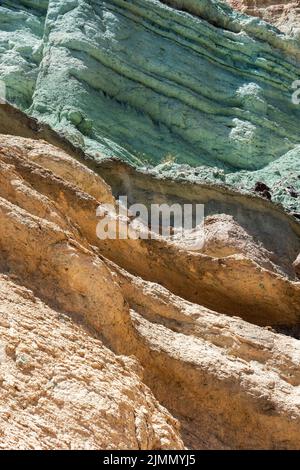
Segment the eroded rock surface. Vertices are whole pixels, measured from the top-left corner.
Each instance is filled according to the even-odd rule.
[[[97,161],[105,157],[116,156],[139,167],[154,167],[162,162],[176,162],[172,169],[176,175],[189,173],[189,166],[197,167],[194,176],[197,180],[222,181],[230,186],[250,190],[254,188],[256,181],[263,181],[270,186],[272,199],[294,212],[299,204],[288,188],[299,197],[300,192],[299,167],[299,107],[292,102],[292,83],[298,79],[299,39],[283,35],[274,27],[260,20],[234,11],[227,4],[211,0],[110,0],[101,2],[52,0],[47,1],[3,0],[0,6],[0,78],[7,84],[7,98],[22,109],[58,130]]]
[[[209,254],[190,252],[165,240],[99,240],[96,236],[96,209],[101,202],[115,204],[110,187],[94,172],[61,150],[45,142],[2,135],[0,139],[0,243],[1,347],[1,374],[4,411],[1,418],[2,446],[6,448],[183,448],[300,448],[299,341],[273,330],[284,326],[287,332],[299,323],[300,285],[295,279],[293,263],[299,251],[299,231],[294,221],[268,201],[238,194],[240,219],[229,212],[233,197],[214,188],[216,205],[207,223]],[[268,238],[258,223],[254,239],[239,224],[243,211],[249,215],[251,204],[263,207],[265,219],[280,220],[286,244],[291,253],[284,263],[275,243],[266,247]],[[232,253],[225,253],[222,238],[216,239],[212,226],[220,222],[231,228]],[[166,192],[171,194],[174,183],[165,183]],[[159,182],[153,178],[149,183],[154,191]],[[216,216],[222,207],[224,216]],[[177,183],[177,197],[181,186]]]
[[[97,333],[88,328],[85,323],[50,307],[38,298],[29,290],[15,283],[9,275],[1,275],[0,282],[1,313],[0,324],[0,347],[1,415],[0,420],[1,438],[0,449],[7,449],[164,449],[183,448],[183,444],[179,436],[178,424],[153,396],[149,389],[142,381],[142,370],[133,358],[117,356],[105,346]]]
[[[226,0],[229,5],[238,10],[249,15],[255,16],[275,25],[282,31],[289,34],[293,34],[299,37],[300,27],[300,5],[299,1],[281,0],[282,1],[274,0],[269,1],[263,0]]]
[[[297,258],[294,262],[293,265],[296,273],[299,279],[300,277],[300,253]]]

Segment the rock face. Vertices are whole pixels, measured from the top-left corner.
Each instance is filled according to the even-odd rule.
[[[266,21],[275,25],[282,31],[289,34],[293,34],[299,37],[300,17],[300,5],[299,1],[291,1],[287,0],[283,1],[271,0],[272,1],[261,0],[257,1],[231,0],[226,0],[231,7],[249,15],[261,18]]]
[[[270,327],[290,333],[299,323],[300,283],[296,282],[292,264],[299,252],[299,225],[267,200],[238,194],[239,216],[229,216],[235,200],[226,190],[207,187],[205,191],[215,191],[215,207],[207,220],[208,243],[203,252],[193,252],[164,240],[99,240],[96,235],[96,209],[100,203],[116,204],[110,188],[97,174],[61,150],[43,141],[1,135],[0,140],[0,281],[1,313],[0,324],[2,401],[1,428],[3,448],[107,448],[179,449],[184,447],[209,449],[276,448],[300,448],[300,416],[299,379],[300,344],[297,339],[278,333]],[[156,186],[165,184],[165,192],[179,197],[184,185],[140,175],[136,176],[136,189],[142,196],[142,185],[151,200],[147,182],[159,200]],[[263,207],[265,225],[261,227],[258,216],[255,236],[245,225],[241,226],[242,214],[259,213],[259,206]],[[268,232],[280,221],[287,252],[283,255]],[[215,224],[226,224],[227,238],[216,237]],[[228,238],[232,251],[226,252]],[[224,216],[217,215],[222,207]]]
[[[300,449],[300,270],[300,177],[299,107],[292,102],[292,82],[298,78],[300,51],[296,27],[286,35],[263,20],[247,16],[216,0],[106,0],[98,3],[85,0],[0,0],[0,301],[0,449]],[[130,204],[175,204],[199,203],[205,206],[204,243],[192,250],[185,239],[158,236],[154,239],[99,239],[100,209],[124,228],[129,226],[132,218],[116,216],[119,195],[126,195]],[[247,11],[255,15],[262,5],[247,5]]]
[[[299,279],[300,277],[300,253],[297,258],[294,262],[293,265],[296,273]]]
[[[133,358],[114,355],[103,343],[98,335],[81,322],[50,307],[34,296],[33,292],[12,281],[11,275],[1,275],[0,282],[1,311],[0,330],[1,363],[0,367],[1,394],[1,449],[133,449],[162,449],[183,448],[183,444],[179,436],[178,424],[163,407],[159,405],[148,388],[142,383],[140,367]]]
[[[1,46],[0,61],[0,73],[1,79],[6,83],[7,98],[23,109],[27,109],[31,104],[38,74],[38,68],[42,58],[42,39],[44,31],[44,24],[47,11],[48,1],[18,1],[17,2],[5,1],[0,1],[0,42]]]
[[[298,196],[300,191],[299,168],[299,137],[298,126],[300,107],[292,103],[292,82],[298,78],[299,44],[297,40],[284,35],[266,23],[233,11],[228,5],[210,0],[130,0],[112,0],[100,2],[52,0],[11,2],[3,0],[0,7],[0,78],[6,83],[7,99],[57,130],[97,161],[105,156],[117,156],[139,167],[156,165],[166,161],[197,167],[197,180],[217,181],[220,174],[224,184],[249,190],[254,188],[256,181],[262,181],[272,188],[271,197],[292,211],[297,211],[297,202],[288,189]],[[174,165],[173,172],[189,172]]]

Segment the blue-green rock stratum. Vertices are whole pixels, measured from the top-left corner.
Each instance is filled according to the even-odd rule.
[[[286,36],[263,21],[240,14],[221,2],[209,0],[48,0],[0,1],[0,77],[6,84],[8,101],[59,131],[94,159],[117,156],[139,167],[155,167],[153,171],[202,180],[222,182],[244,189],[252,189],[258,180],[270,186],[272,198],[294,212],[299,210],[300,190],[300,143],[299,128],[300,106],[292,103],[292,83],[299,78],[300,47],[296,39]]]

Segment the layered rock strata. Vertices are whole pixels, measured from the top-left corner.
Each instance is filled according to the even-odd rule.
[[[115,204],[110,188],[97,174],[61,150],[41,141],[1,135],[0,140],[0,207],[1,227],[0,250],[1,282],[1,340],[3,347],[1,370],[5,408],[2,418],[3,447],[16,448],[146,448],[299,448],[300,425],[299,374],[300,347],[297,339],[276,332],[271,326],[290,332],[299,322],[300,286],[291,270],[299,244],[298,226],[289,217],[266,201],[253,197],[250,203],[269,206],[269,216],[286,222],[282,226],[287,246],[291,249],[291,259],[284,267],[275,244],[272,251],[257,237],[251,237],[239,220],[228,213],[221,216],[211,214],[207,220],[207,245],[202,252],[191,252],[166,240],[99,240],[96,236],[96,208],[103,203]],[[228,241],[216,236],[215,224],[225,224],[233,235]],[[240,212],[249,212],[249,196],[239,196]],[[219,209],[227,194],[219,193]],[[124,416],[128,416],[128,424],[124,433]]]
[[[189,165],[196,168],[194,178],[199,181],[220,181],[236,188],[252,190],[258,180],[271,187],[271,198],[292,211],[297,211],[299,192],[299,107],[292,102],[292,83],[298,79],[299,43],[297,39],[281,34],[277,29],[258,19],[240,14],[221,2],[209,0],[129,0],[112,0],[100,2],[50,0],[46,1],[17,1],[2,0],[0,7],[0,78],[5,82],[8,100],[55,128],[97,161],[104,157],[116,156],[139,167],[151,167],[167,162],[174,174],[189,173]]]

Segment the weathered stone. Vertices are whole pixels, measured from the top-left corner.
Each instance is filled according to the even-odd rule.
[[[300,26],[300,4],[298,0],[293,1],[289,0],[257,0],[254,2],[251,0],[226,0],[233,8],[249,15],[258,17],[275,25],[283,32],[294,35],[299,38]]]
[[[294,262],[293,264],[296,274],[300,280],[300,253],[297,258]]]
[[[292,102],[292,82],[298,78],[300,53],[295,6],[288,7],[287,35],[258,18],[247,16],[216,0],[109,0],[98,2],[83,0],[0,0],[0,206],[0,396],[3,406],[0,415],[1,449],[300,449],[300,342],[300,230],[299,219],[300,172],[299,107]],[[99,204],[111,218],[117,205],[115,197],[122,194],[150,209],[152,203],[200,203],[205,205],[204,244],[194,250],[171,229],[172,239],[103,240],[98,238]],[[249,13],[268,19],[260,1]],[[126,227],[137,220],[133,214],[122,222]],[[2,101],[5,87],[7,99],[20,109]],[[283,18],[271,17],[281,27]]]
[[[226,4],[210,0],[130,0],[112,0],[100,2],[50,0],[49,2],[21,1],[18,6],[5,0],[0,5],[1,27],[0,76],[7,84],[8,98],[23,109],[57,129],[96,160],[109,156],[117,156],[138,166],[154,166],[163,161],[172,161],[197,167],[196,180],[218,181],[220,174],[225,184],[251,190],[258,179],[272,188],[272,200],[279,202],[292,211],[297,212],[295,198],[284,189],[290,184],[299,192],[300,181],[295,178],[295,172],[299,174],[299,106],[292,103],[292,82],[298,78],[299,45],[298,41],[282,34],[275,28],[260,20],[235,12]],[[176,175],[190,171],[173,165],[173,171]]]
[[[100,449],[126,449],[235,448],[299,448],[300,425],[299,376],[300,344],[296,339],[274,332],[279,327],[287,334],[299,325],[300,285],[282,272],[281,254],[275,250],[273,254],[257,240],[272,240],[261,236],[259,224],[252,239],[246,228],[239,225],[242,213],[251,214],[249,198],[256,208],[263,206],[265,220],[280,220],[286,247],[290,252],[292,270],[293,253],[299,248],[298,225],[267,201],[239,194],[239,217],[212,215],[207,220],[208,254],[187,252],[183,246],[171,245],[165,241],[100,241],[95,235],[97,221],[95,209],[100,202],[115,203],[109,188],[100,177],[62,151],[44,142],[9,136],[0,136],[0,295],[1,299],[0,352],[1,397],[5,405],[1,414],[2,448],[31,449]],[[217,197],[216,213],[228,207],[226,190]],[[156,187],[155,179],[147,177],[154,192]],[[263,325],[268,328],[249,323],[240,317]],[[231,252],[224,252],[231,244]]]
[[[94,335],[84,323],[79,323],[71,317],[51,308],[25,288],[15,283],[7,276],[0,275],[1,316],[9,323],[6,327],[0,326],[0,340],[1,354],[0,358],[1,404],[0,424],[1,432],[0,449],[73,449],[167,449],[183,447],[178,430],[178,424],[170,415],[154,398],[149,388],[142,383],[138,368],[133,360],[127,357],[117,356],[104,346],[100,338]],[[18,352],[12,357],[1,352],[10,343],[12,333],[18,344]]]

